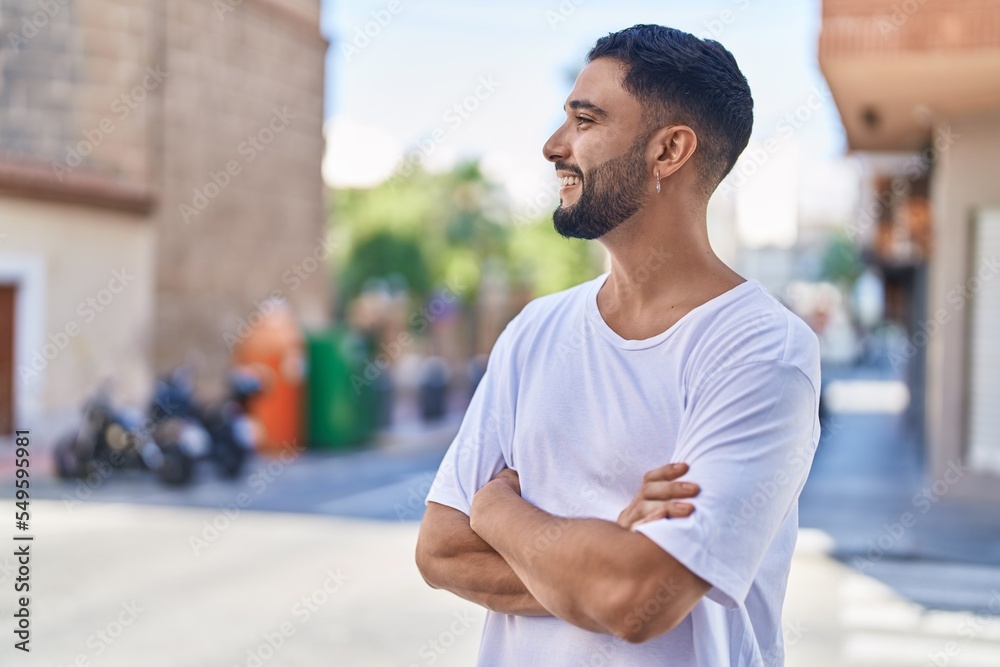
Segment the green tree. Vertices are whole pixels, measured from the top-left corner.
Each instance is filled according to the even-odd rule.
[[[397,279],[414,295],[423,298],[427,296],[431,287],[430,272],[421,247],[417,240],[408,234],[396,234],[382,229],[360,240],[353,249],[341,274],[341,293],[344,301],[360,294],[368,280],[375,278]]]
[[[828,239],[822,260],[821,274],[824,279],[829,281],[850,287],[862,272],[864,267],[859,251],[845,233],[837,233]]]
[[[509,268],[513,279],[519,283],[532,285],[536,295],[552,293],[566,289],[591,278],[601,269],[601,248],[598,243],[579,239],[568,239],[561,236],[555,231],[551,219],[540,219],[533,222],[518,225],[512,230],[508,248]]]
[[[341,268],[341,296],[354,297],[368,279],[400,274],[415,297],[425,297],[434,286],[448,284],[468,303],[477,295],[483,266],[499,263],[506,267],[512,281],[533,285],[536,295],[561,290],[592,277],[599,268],[597,244],[562,238],[554,231],[549,217],[530,224],[513,225],[510,207],[502,188],[485,177],[477,161],[467,161],[444,173],[430,173],[418,167],[400,171],[385,182],[373,188],[336,190],[332,194],[331,222],[338,241],[338,264]]]

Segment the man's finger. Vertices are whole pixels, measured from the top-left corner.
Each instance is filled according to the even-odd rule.
[[[695,509],[692,504],[679,501],[670,501],[665,503],[656,503],[651,507],[640,513],[639,518],[631,522],[630,529],[634,531],[636,526],[653,521],[666,518],[679,518],[686,517],[692,514]]]
[[[696,496],[700,491],[700,487],[696,484],[692,482],[664,481],[656,481],[644,483],[639,493],[640,497],[646,500],[660,501],[669,500],[676,498],[687,498]]]
[[[616,522],[620,526],[629,530],[634,522],[632,517],[634,516],[633,508],[630,506],[621,512]]]
[[[682,463],[673,463],[651,470],[644,475],[643,482],[662,481],[667,481],[675,479],[688,472],[688,464]]]

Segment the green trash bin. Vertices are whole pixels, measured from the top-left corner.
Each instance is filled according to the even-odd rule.
[[[305,336],[307,363],[306,432],[309,447],[320,449],[343,449],[369,440],[376,429],[377,411],[375,384],[364,374],[373,348],[367,338],[344,327],[336,327],[321,331],[307,332]]]

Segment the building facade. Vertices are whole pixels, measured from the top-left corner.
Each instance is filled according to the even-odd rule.
[[[934,480],[964,469],[963,481],[948,490],[957,497],[1000,502],[1000,349],[995,344],[1000,318],[1000,175],[994,162],[1000,151],[1000,2],[989,0],[824,0],[819,58],[845,127],[850,150],[871,155],[867,193],[851,232],[871,252],[887,277],[888,309],[908,313],[909,341],[902,353],[917,373],[914,400],[921,401],[929,474]]]
[[[324,59],[328,45],[319,30],[320,0],[89,0],[6,0],[0,8],[0,432],[53,415],[73,415],[84,396],[104,378],[111,378],[120,401],[146,401],[154,376],[184,362],[197,364],[203,390],[219,391],[232,346],[274,297],[286,299],[305,326],[322,324],[329,314],[328,248],[321,174]]]

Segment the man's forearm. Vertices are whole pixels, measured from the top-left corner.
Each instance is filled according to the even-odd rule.
[[[469,552],[439,561],[443,576],[436,583],[429,581],[432,586],[449,591],[465,599],[497,612],[515,615],[532,616],[547,616],[551,615],[532,595],[502,556],[490,548],[490,552]]]
[[[431,503],[428,508],[428,516],[422,524],[417,547],[417,564],[428,585],[449,591],[465,599],[497,612],[527,616],[548,616],[552,615],[535,598],[506,561],[494,549],[471,530],[468,517],[457,510]]]
[[[618,619],[608,617],[604,610],[614,609],[616,605],[590,604],[586,602],[617,595],[614,576],[603,576],[613,563],[602,561],[602,550],[593,548],[601,539],[618,537],[624,531],[615,524],[595,519],[567,519],[553,516],[533,506],[503,484],[494,484],[477,494],[472,513],[472,527],[509,565],[517,577],[536,598],[556,615],[579,627],[596,632],[616,633]],[[591,576],[591,572],[600,572],[600,576]]]

